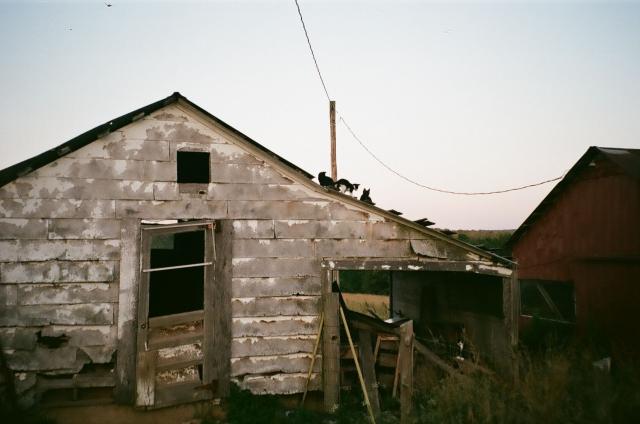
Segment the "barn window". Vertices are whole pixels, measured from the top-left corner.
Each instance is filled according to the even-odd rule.
[[[539,318],[571,322],[575,322],[575,303],[574,288],[572,284],[562,281],[536,280],[520,280],[521,306],[521,315],[532,316]]]
[[[206,184],[210,182],[210,167],[209,152],[177,151],[177,179],[178,183],[193,183]]]

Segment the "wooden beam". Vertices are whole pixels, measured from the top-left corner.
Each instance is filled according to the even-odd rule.
[[[500,266],[491,264],[472,261],[435,260],[423,259],[392,259],[376,258],[354,259],[337,259],[325,258],[321,265],[324,269],[343,270],[370,270],[393,271],[440,271],[465,272],[503,277],[510,277],[512,272],[510,268]]]
[[[378,390],[378,384],[375,369],[375,361],[372,350],[371,341],[371,332],[364,330],[358,330],[359,342],[359,350],[363,376],[371,406],[373,413],[377,420],[380,416],[380,406]]]
[[[340,347],[339,308],[339,298],[337,293],[333,293],[331,289],[331,283],[332,271],[326,270],[322,272],[322,290],[324,322],[323,349],[322,359],[323,373],[324,408],[326,412],[333,413],[338,408],[340,399]]]
[[[232,245],[234,233],[232,220],[223,220],[217,222],[215,237],[215,254],[214,315],[214,348],[218,377],[218,395],[224,397],[229,395],[230,389],[231,335],[231,293],[232,271],[232,260],[233,256]]]
[[[413,395],[413,348],[414,342],[413,321],[408,321],[400,326],[400,339],[399,352],[400,358],[399,362],[400,374],[400,384],[401,424],[408,424],[412,422],[411,418]]]

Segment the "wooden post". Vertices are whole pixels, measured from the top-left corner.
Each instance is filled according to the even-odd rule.
[[[331,284],[332,270],[324,270],[322,273],[322,289],[324,324],[322,363],[323,367],[323,378],[324,408],[326,412],[333,413],[339,407],[340,383],[340,338],[339,315],[339,298],[337,293],[332,293]]]
[[[380,405],[378,391],[378,384],[375,371],[375,360],[372,352],[371,341],[371,332],[364,330],[359,330],[358,334],[359,338],[359,348],[363,377],[373,413],[376,419],[378,419],[380,415]]]
[[[409,424],[411,420],[413,381],[413,321],[408,321],[400,326],[400,337],[399,352],[400,358],[399,362],[400,372],[400,392],[401,424]]]
[[[330,126],[331,148],[331,178],[335,181],[337,180],[337,176],[336,143],[336,136],[335,113],[335,101],[330,101]]]

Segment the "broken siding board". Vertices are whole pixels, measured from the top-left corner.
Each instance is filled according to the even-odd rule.
[[[310,240],[290,239],[271,240],[265,239],[254,240],[250,239],[240,239],[233,242],[234,257],[239,258],[310,258],[315,257],[314,243]]]
[[[64,199],[2,199],[0,202],[0,215],[6,218],[115,218],[115,200],[86,200]]]
[[[118,180],[137,180],[141,181],[145,179],[145,168],[148,166],[146,161],[135,161],[108,159],[82,159],[78,158],[62,157],[37,170],[29,175],[33,177],[55,177],[78,178],[88,178]]]
[[[232,163],[217,164],[211,168],[211,182],[216,183],[241,183],[264,184],[294,184],[293,180],[289,179],[268,166],[260,165]]]
[[[5,199],[18,198],[63,199],[153,199],[153,183],[134,180],[91,179],[48,177],[24,177],[1,188],[0,189],[0,197]]]
[[[48,261],[46,262],[22,262],[6,263],[0,264],[0,280],[4,283],[70,283],[93,282],[102,282],[113,281],[116,277],[116,269],[118,265],[118,261],[76,261],[72,262],[66,261]]]
[[[317,276],[320,271],[319,263],[316,259],[298,258],[233,258],[233,277],[290,277]]]
[[[320,295],[320,281],[319,277],[303,276],[305,277],[278,277],[256,278],[233,278],[232,283],[232,296],[235,298],[250,297],[259,297],[309,295]]]
[[[208,185],[208,191],[207,198],[214,200],[323,200],[321,197],[306,189],[302,185],[296,184],[272,184],[250,183],[239,184],[235,183],[212,183]]]
[[[319,315],[320,296],[293,296],[291,297],[273,297],[232,299],[231,305],[232,309],[232,314],[234,318],[241,317],[257,317],[280,316],[298,316]]]
[[[0,218],[0,239],[36,239],[47,238],[47,221],[43,219]]]
[[[237,239],[245,239],[243,238],[253,239],[257,238],[270,239],[275,238],[274,227],[274,221],[270,219],[265,220],[233,220],[234,238]]]
[[[339,221],[340,220],[351,220],[355,221],[374,220],[382,220],[382,218],[372,214],[367,211],[351,206],[347,206],[344,204],[337,201],[330,202],[330,219]]]
[[[82,261],[93,260],[110,260],[119,259],[120,255],[120,240],[114,239],[109,240],[20,240],[12,246],[6,246],[6,252],[17,260],[25,262],[34,261],[65,260],[73,261],[76,260]],[[16,249],[14,253],[9,252],[12,249]]]
[[[311,362],[311,354],[301,353],[296,354],[269,356],[234,358],[231,361],[231,376],[236,377],[251,374],[261,374],[284,373],[288,374],[308,372]],[[314,372],[321,372],[321,357],[317,357],[314,366]]]
[[[85,304],[65,305],[64,309],[56,305],[29,305],[21,306],[18,310],[19,319],[22,326],[36,326],[53,324],[68,325],[110,325],[114,323],[114,305],[109,303],[97,303],[93,304]]]
[[[104,325],[93,325],[89,326],[81,325],[51,325],[41,329],[41,335],[44,336],[56,337],[64,334],[70,338],[67,343],[71,346],[82,347],[115,347],[116,337],[114,326]]]
[[[4,349],[29,350],[35,349],[37,337],[36,334],[39,329],[35,328],[19,328],[14,327],[12,328],[0,328],[0,341]]]
[[[70,346],[64,346],[53,349],[38,346],[32,351],[24,351],[20,350],[8,351],[3,351],[10,369],[14,371],[43,371],[66,370],[77,372],[82,364],[77,362],[77,355],[78,349]]]
[[[317,334],[319,318],[316,316],[271,316],[265,317],[234,318],[232,324],[232,337],[280,336],[291,335],[306,335]]]
[[[100,283],[80,284],[21,284],[17,286],[18,305],[57,305],[78,304],[101,303],[113,303],[117,302],[117,285]]]
[[[297,238],[306,239],[319,239],[323,238],[336,239],[363,239],[367,237],[368,231],[368,223],[365,221],[337,221],[329,220],[325,221],[305,220],[279,220],[275,222],[275,232],[276,238],[287,239],[293,239]]]
[[[54,219],[49,220],[48,239],[115,239],[120,238],[120,220],[110,219]]]
[[[307,377],[307,373],[301,373],[297,374],[281,374],[266,376],[248,376],[238,380],[240,387],[250,391],[254,394],[278,394],[282,395],[289,394],[300,393],[304,391],[306,385]],[[321,385],[321,376],[317,373],[313,373],[309,385],[309,390],[319,390]]]
[[[362,240],[317,240],[316,245],[317,255],[323,257],[404,257],[412,255],[408,241],[400,240],[378,241]]]
[[[297,336],[252,337],[236,338],[232,338],[231,351],[231,358],[259,356],[265,356],[282,355],[300,353],[312,353],[316,337],[315,335],[304,336],[301,335]]]
[[[4,306],[13,305],[18,305],[18,288],[13,285],[2,285],[0,288],[0,305]]]
[[[200,199],[191,199],[188,201],[138,201],[120,200],[116,201],[116,213],[118,217],[123,218],[139,217],[146,219],[178,219],[186,217],[194,219],[224,219],[227,215],[227,201],[208,201]]]

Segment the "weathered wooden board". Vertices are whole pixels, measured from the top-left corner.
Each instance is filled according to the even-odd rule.
[[[315,246],[312,240],[294,239],[277,239],[272,240],[266,239],[242,239],[233,241],[233,247],[234,257],[239,258],[310,258],[315,257]]]
[[[231,358],[241,357],[283,355],[298,353],[312,353],[315,341],[315,336],[310,335],[308,336],[287,336],[265,337],[256,337],[236,338],[232,339]]]
[[[76,304],[99,303],[113,303],[117,302],[117,284],[93,283],[86,284],[76,283],[73,284],[21,284],[17,286],[17,300],[19,305],[59,305]]]
[[[20,238],[25,239],[36,239],[47,238],[47,220],[43,219],[2,218],[0,219],[0,239],[16,239]]]
[[[233,220],[234,235],[235,239],[242,239],[246,238],[251,239],[255,239],[259,238],[266,239],[270,239],[275,238],[274,225],[274,221],[270,219],[264,220]]]
[[[299,393],[304,391],[307,378],[307,373],[300,373],[298,374],[280,374],[265,376],[248,376],[238,381],[241,388],[246,389],[255,394],[288,394]],[[313,372],[309,386],[309,390],[316,390],[320,389],[321,381],[321,375]]]
[[[292,277],[315,276],[319,275],[320,269],[319,263],[316,259],[300,258],[233,258],[233,277]]]
[[[233,278],[232,283],[232,296],[235,298],[250,297],[292,296],[303,295],[320,295],[320,282],[319,277],[304,276],[302,277],[268,277],[264,278],[260,277],[250,278]]]
[[[210,156],[212,164],[227,163],[252,164],[259,165],[263,165],[264,161],[252,155],[238,146],[231,144],[213,144],[210,149]]]
[[[292,316],[319,315],[319,310],[320,296],[290,296],[288,297],[272,297],[250,298],[238,298],[232,299],[232,317],[254,317],[277,316]]]
[[[394,222],[375,222],[370,224],[370,238],[376,240],[389,240],[412,239],[429,239],[430,236]]]
[[[63,157],[29,174],[33,177],[55,177],[89,179],[127,180],[142,181],[176,181],[176,171],[174,163],[162,161],[152,161],[88,158],[90,159]]]
[[[117,265],[117,261],[48,261],[46,262],[22,262],[4,263],[0,264],[0,281],[4,283],[51,283],[88,282],[106,282],[115,280],[115,270]]]
[[[0,241],[0,261],[37,261],[60,260],[78,261],[95,260],[112,260],[120,258],[120,241],[116,239],[111,240],[19,240],[15,242]]]
[[[241,183],[264,184],[293,184],[292,180],[280,174],[270,167],[261,165],[234,163],[226,163],[224,164],[215,164],[211,169],[211,182],[216,183]]]
[[[308,335],[317,334],[319,319],[317,316],[271,316],[267,317],[256,317],[234,318],[232,324],[232,333],[233,337],[281,336],[294,335]]]
[[[267,201],[276,200],[323,200],[320,196],[298,184],[281,184],[247,183],[241,184],[233,183],[214,183],[208,185],[208,191],[207,198],[213,200],[250,200],[259,201],[263,200]]]
[[[0,328],[0,341],[4,349],[32,350],[35,348],[37,339],[36,334],[39,329],[31,328],[10,327],[6,328]]]
[[[86,200],[64,199],[2,199],[0,202],[0,216],[7,218],[115,218],[115,200]]]
[[[0,188],[0,198],[7,199],[32,198],[49,199],[144,199],[153,200],[153,183],[135,180],[88,179],[53,177],[24,177]]]
[[[101,347],[115,347],[116,332],[114,327],[109,325],[92,325],[88,326],[82,325],[50,325],[39,330],[42,336],[56,337],[62,335],[69,337],[67,344],[71,346],[82,347],[90,347],[94,346]]]
[[[50,349],[38,346],[32,351],[27,351],[17,350],[4,352],[5,357],[10,368],[15,371],[27,371],[66,370],[79,370],[82,364],[76,361],[77,348],[69,346],[64,346],[53,349]]]
[[[318,256],[325,257],[339,258],[344,257],[403,257],[410,256],[411,252],[409,242],[404,240],[373,241],[371,240],[325,240],[316,241],[316,251]]]
[[[116,131],[80,149],[68,154],[66,157],[88,159],[92,158],[113,159],[137,160],[168,161],[170,158],[170,146],[168,141],[162,140],[145,140],[126,138],[123,131]]]
[[[120,200],[116,201],[116,213],[118,218],[139,217],[145,219],[174,219],[188,217],[194,219],[224,219],[227,215],[227,201],[208,201],[200,199],[191,199],[187,202],[169,201],[142,201]]]
[[[229,202],[229,216],[238,219],[319,219],[324,220],[331,219],[330,203],[323,201],[239,201],[233,200]]]
[[[294,373],[301,373],[308,372],[311,362],[311,354],[304,353],[296,354],[268,356],[233,358],[231,361],[231,374],[235,377],[250,374]],[[320,372],[322,359],[321,356],[316,358],[314,366],[314,372]]]
[[[114,305],[109,303],[97,303],[95,304],[82,304],[66,305],[63,309],[56,305],[29,305],[21,306],[18,310],[19,318],[21,325],[30,326],[35,326],[52,324],[75,325],[89,325],[114,324]]]
[[[120,220],[110,219],[53,219],[49,221],[48,238],[53,239],[115,239],[120,238]]]
[[[367,237],[368,231],[368,223],[364,221],[332,221],[296,220],[279,220],[275,222],[275,233],[277,238],[288,239],[298,238],[305,239],[318,239],[322,238],[337,239],[363,239]]]

